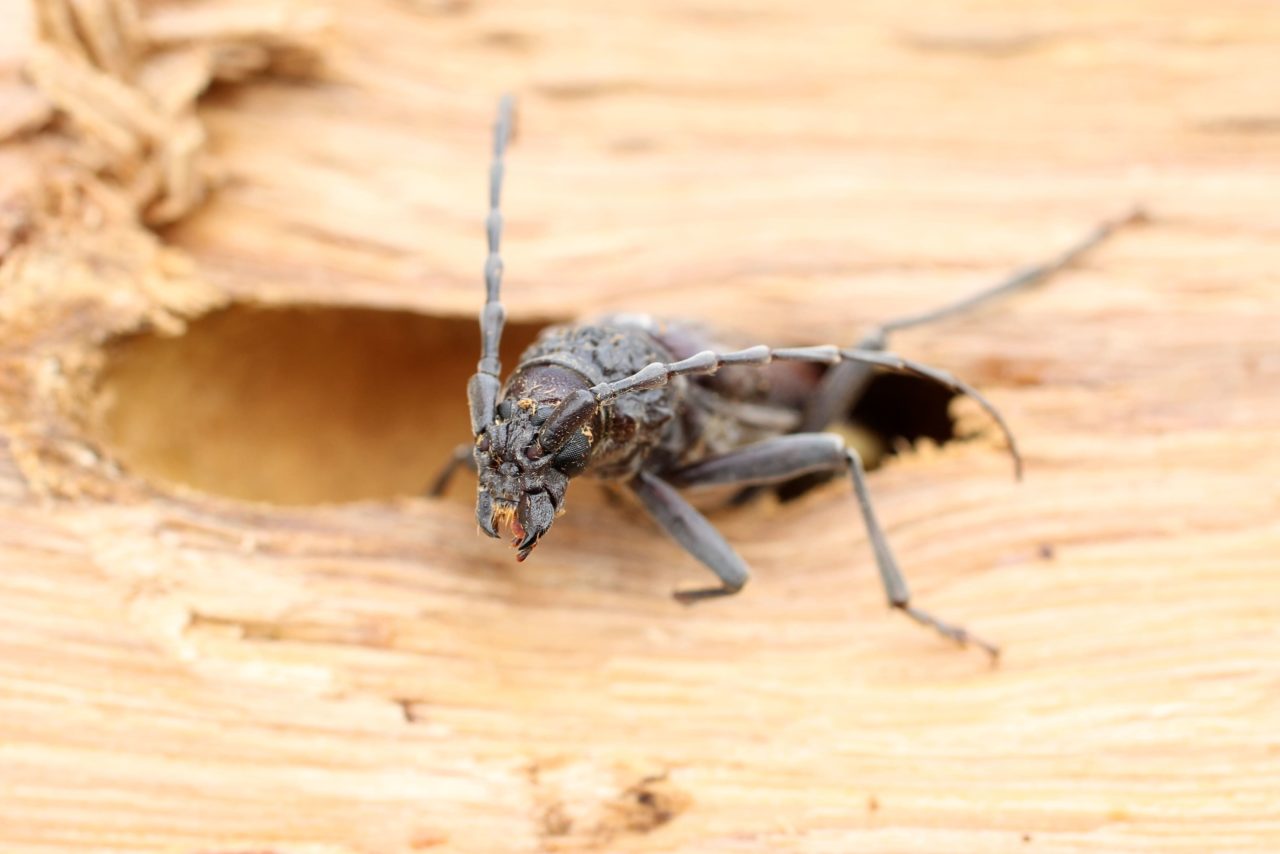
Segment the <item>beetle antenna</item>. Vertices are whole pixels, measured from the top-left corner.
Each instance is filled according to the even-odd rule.
[[[503,268],[500,248],[502,232],[501,194],[504,171],[504,159],[513,126],[514,98],[509,94],[502,97],[493,131],[493,154],[490,170],[489,193],[489,209],[486,221],[487,245],[488,252],[484,269],[486,301],[480,316],[482,350],[476,373],[468,384],[468,395],[473,433],[478,435],[493,419],[499,391],[501,366],[499,352],[505,316],[501,301],[501,287]]]

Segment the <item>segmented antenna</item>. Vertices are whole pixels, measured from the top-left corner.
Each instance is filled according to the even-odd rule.
[[[512,124],[514,101],[508,94],[501,99],[493,133],[493,157],[490,171],[489,194],[489,210],[486,222],[488,253],[485,264],[486,303],[482,316],[483,349],[478,371],[500,376],[499,346],[505,315],[500,299],[503,265],[500,250],[502,232],[501,195],[505,164],[504,159]]]
[[[1120,227],[1144,220],[1146,215],[1141,208],[1134,208],[1118,218],[1106,221],[1096,227],[1083,239],[1074,244],[1048,262],[1030,265],[1020,269],[1003,281],[991,287],[967,296],[953,303],[937,308],[899,317],[883,323],[878,331],[881,337],[889,333],[938,321],[964,312],[982,303],[1044,281],[1057,272],[1069,266],[1091,249],[1101,243]]]
[[[502,233],[501,192],[504,173],[504,159],[513,124],[514,98],[506,94],[501,100],[493,132],[493,155],[490,171],[489,194],[489,210],[486,220],[488,252],[484,269],[486,301],[480,316],[482,350],[476,373],[468,384],[468,394],[473,432],[478,435],[492,421],[499,391],[501,366],[499,352],[505,317],[500,295],[503,269],[500,247]]]

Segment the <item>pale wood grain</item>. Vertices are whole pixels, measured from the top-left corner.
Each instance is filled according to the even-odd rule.
[[[1261,2],[649,3],[622,12],[598,3],[352,2],[312,3],[330,19],[308,79],[265,78],[215,90],[196,111],[209,143],[189,212],[157,238],[135,223],[156,196],[119,168],[91,175],[73,124],[13,140],[4,152],[0,292],[0,845],[6,852],[796,851],[1273,851],[1280,847],[1280,159],[1280,10]],[[412,496],[413,486],[465,429],[460,383],[476,357],[464,340],[479,302],[487,128],[499,90],[521,95],[520,138],[509,162],[508,308],[522,322],[623,308],[707,318],[773,341],[850,341],[872,319],[944,300],[1062,247],[1095,221],[1141,200],[1153,214],[1045,288],[973,317],[902,336],[899,349],[965,376],[1003,407],[1029,458],[1026,483],[1009,483],[1007,462],[987,440],[921,450],[872,475],[878,507],[920,602],[1004,643],[997,670],[886,612],[851,499],[842,488],[715,516],[756,572],[742,596],[685,611],[666,595],[703,572],[629,507],[575,485],[568,512],[530,562],[475,534],[465,486],[441,503]],[[333,343],[310,359],[273,362],[297,404],[272,421],[250,359],[280,341]],[[252,306],[309,307],[298,325],[254,325]],[[154,327],[173,335],[210,310],[188,335],[121,348],[103,341]],[[29,43],[4,34],[5,68],[16,67]],[[362,382],[385,382],[393,394],[358,397]],[[30,14],[8,0],[5,21]]]

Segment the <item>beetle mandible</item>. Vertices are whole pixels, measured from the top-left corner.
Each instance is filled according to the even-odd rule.
[[[584,474],[627,485],[661,528],[717,575],[719,585],[674,593],[684,603],[737,593],[749,579],[748,567],[706,518],[679,494],[678,489],[717,485],[749,488],[814,475],[848,474],[890,606],[963,646],[972,642],[995,657],[999,648],[960,626],[916,607],[872,505],[862,461],[838,433],[819,432],[848,413],[877,370],[913,375],[974,399],[1003,431],[1019,478],[1022,464],[1013,435],[996,408],[978,392],[950,374],[888,352],[888,336],[895,331],[931,323],[1045,280],[1141,214],[1137,211],[1101,224],[1054,259],[1018,270],[1003,281],[943,307],[895,318],[872,329],[854,347],[820,346],[777,348],[762,345],[731,349],[693,322],[661,322],[645,316],[615,315],[587,324],[548,328],[526,352],[504,385],[498,353],[505,316],[500,297],[502,279],[500,199],[514,110],[513,98],[503,97],[494,129],[487,222],[486,301],[481,313],[482,355],[467,390],[474,442],[459,447],[430,490],[440,495],[458,466],[473,465],[478,476],[476,518],[481,531],[496,539],[502,526],[509,529],[518,560],[526,559],[563,511],[569,481]]]

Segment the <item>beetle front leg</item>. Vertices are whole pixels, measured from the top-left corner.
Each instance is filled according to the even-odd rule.
[[[810,473],[848,471],[875,557],[880,576],[890,605],[917,622],[932,628],[962,646],[971,643],[983,649],[994,658],[998,657],[998,648],[962,627],[942,620],[912,605],[908,587],[874,511],[861,460],[855,451],[847,446],[840,436],[826,433],[786,434],[678,468],[665,475],[672,485],[680,487],[768,484]]]
[[[444,463],[425,493],[431,497],[439,497],[443,495],[457,469],[465,466],[474,472],[476,470],[473,447],[472,443],[462,443],[455,447],[448,460]]]
[[[678,591],[674,595],[677,600],[687,604],[695,601],[737,593],[749,579],[749,571],[744,562],[707,519],[679,495],[674,488],[659,478],[642,471],[629,484],[648,512],[668,534],[690,553],[715,573],[722,583],[720,587]]]

